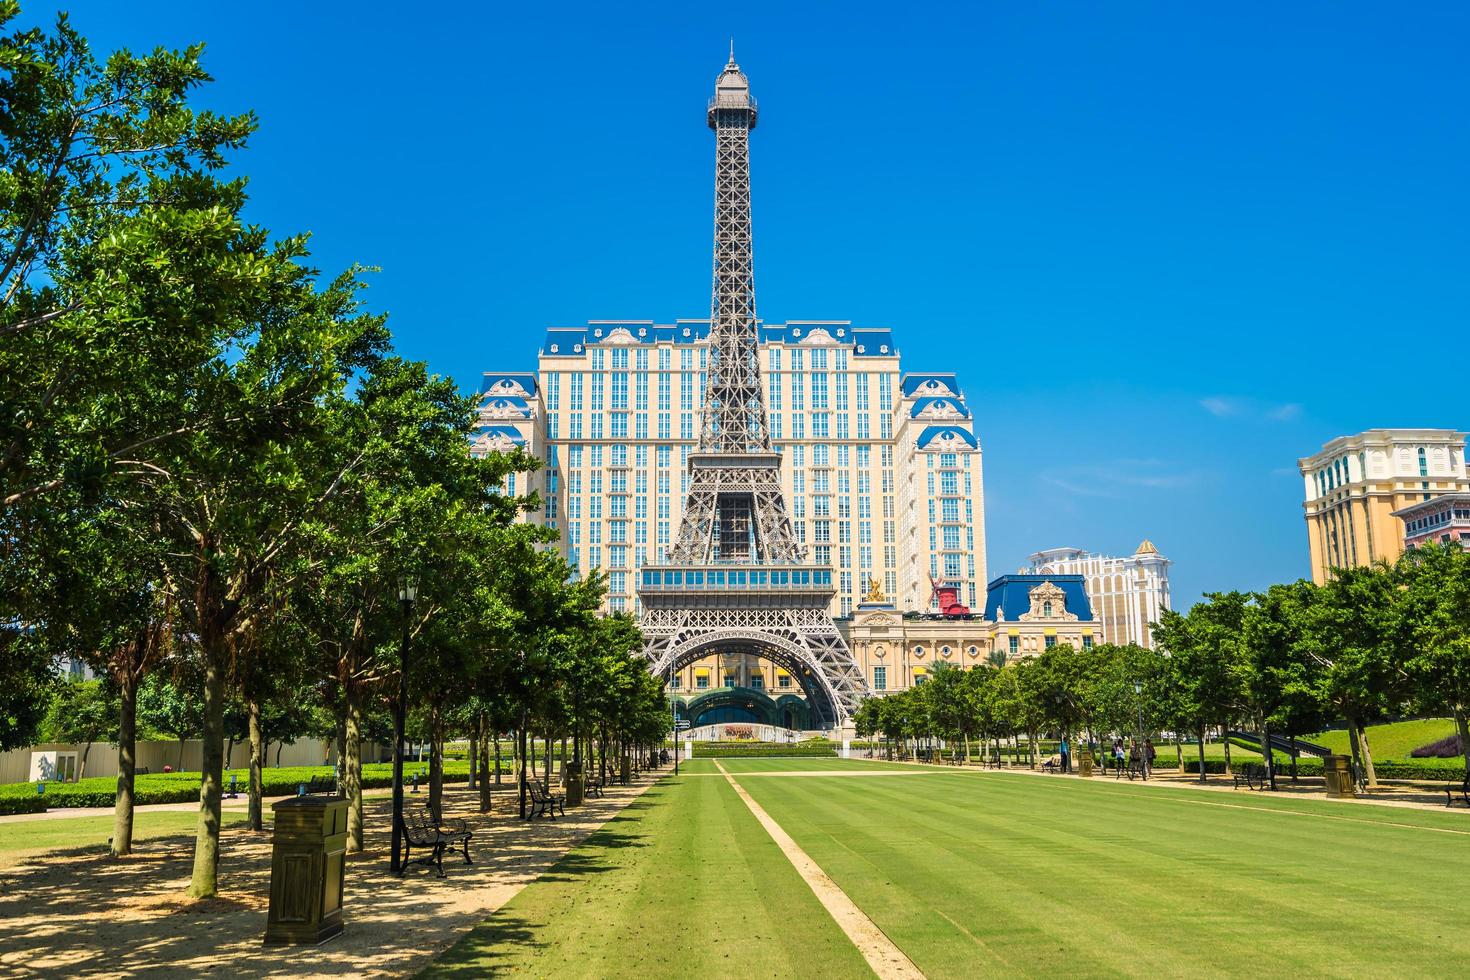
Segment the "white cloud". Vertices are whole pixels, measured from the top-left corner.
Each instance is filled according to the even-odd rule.
[[[1278,404],[1264,403],[1254,399],[1240,398],[1216,395],[1201,399],[1198,403],[1204,410],[1217,418],[1241,417],[1256,421],[1287,422],[1294,421],[1300,418],[1303,412],[1303,406],[1294,402]]]
[[[1118,499],[1136,496],[1140,491],[1177,490],[1197,485],[1204,481],[1205,474],[1197,470],[1172,471],[1159,461],[1119,460],[1109,465],[1076,467],[1063,471],[1052,471],[1041,474],[1043,483],[1061,490],[1070,495]]]

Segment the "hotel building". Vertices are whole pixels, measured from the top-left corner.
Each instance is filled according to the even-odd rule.
[[[1028,572],[1032,574],[1074,574],[1082,576],[1093,612],[1101,622],[1102,641],[1114,644],[1135,644],[1147,648],[1153,648],[1151,624],[1158,622],[1164,610],[1170,608],[1168,567],[1173,563],[1160,554],[1151,541],[1145,539],[1131,557],[1114,557],[1071,548],[1050,549],[1030,555]]]
[[[834,617],[850,617],[874,581],[906,610],[932,609],[935,582],[954,588],[959,601],[975,609],[983,600],[986,579],[981,451],[962,389],[953,373],[904,374],[889,330],[856,328],[846,321],[793,321],[761,325],[759,352],[773,444],[783,459],[783,484],[796,535],[815,563],[832,569]],[[539,491],[544,509],[533,517],[560,531],[562,551],[582,575],[599,568],[608,576],[607,610],[638,612],[636,571],[661,560],[678,528],[688,489],[688,455],[696,448],[707,361],[708,321],[682,320],[673,323],[594,321],[583,327],[549,329],[541,346],[536,373],[486,372],[481,387],[473,452],[522,448],[545,464],[512,488]],[[732,671],[739,678],[760,666]]]
[[[1312,581],[1320,584],[1329,580],[1332,569],[1367,565],[1379,559],[1393,561],[1402,554],[1405,544],[1405,528],[1400,511],[1445,494],[1470,492],[1470,478],[1466,465],[1466,432],[1449,429],[1372,429],[1356,435],[1339,437],[1326,444],[1318,453],[1297,461],[1305,489],[1304,511],[1308,530]]]

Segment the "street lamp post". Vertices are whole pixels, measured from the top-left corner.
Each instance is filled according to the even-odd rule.
[[[407,698],[407,656],[410,637],[410,618],[417,591],[416,580],[411,576],[401,576],[398,581],[402,623],[399,682],[394,714],[393,792],[392,800],[393,820],[391,843],[392,850],[390,870],[397,875],[403,871],[401,856],[403,813],[403,769]]]
[[[678,724],[679,718],[676,701],[672,693],[672,682],[674,674],[674,667],[671,661],[669,671],[669,696],[673,725],[674,757],[674,774],[679,775],[680,730]]]
[[[1144,744],[1144,734],[1141,693],[1143,688],[1142,682],[1134,681],[1134,687],[1137,704],[1137,721],[1136,745],[1139,753],[1140,769],[1142,777],[1146,782],[1148,778],[1149,768],[1146,750]]]

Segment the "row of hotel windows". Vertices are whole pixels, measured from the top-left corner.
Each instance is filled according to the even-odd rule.
[[[627,570],[647,566],[648,548],[641,546],[631,549],[625,544],[611,544],[607,546],[607,565],[602,564],[603,547],[593,544],[586,549],[586,570],[599,569],[618,575]],[[873,568],[874,549],[866,546],[855,549],[845,546],[838,548],[837,568],[854,570],[869,573]],[[974,576],[974,556],[945,555],[945,573],[947,578],[957,578],[961,575],[959,558],[965,557],[968,567],[968,577]],[[831,546],[820,546],[813,549],[812,564],[828,568],[833,567]],[[896,547],[884,547],[884,569],[896,569]],[[573,544],[568,550],[568,560],[580,566],[580,549]],[[655,564],[664,564],[667,549],[660,547],[654,550]],[[931,560],[931,574],[938,575],[938,568]],[[850,572],[844,570],[845,581],[851,583]],[[847,584],[842,591],[852,591],[853,585]],[[614,587],[613,592],[624,591]]]
[[[1450,522],[1452,520],[1461,520],[1470,519],[1470,509],[1462,508],[1456,508],[1452,510],[1448,509],[1420,518],[1407,522],[1406,528],[1409,533],[1419,533]]]
[[[704,690],[710,687],[711,671],[704,668],[696,668],[693,677],[695,689]],[[794,690],[795,686],[791,676],[783,671],[778,671],[776,678],[776,688],[780,690]],[[747,679],[749,687],[756,690],[765,690],[765,680],[762,672],[757,670],[750,673]],[[724,687],[737,687],[738,675],[735,671],[727,669],[723,674]],[[681,674],[676,672],[672,677],[670,686],[674,689],[682,689],[683,681]]]
[[[647,370],[650,366],[649,347],[625,348],[601,348],[594,346],[588,352],[592,370],[603,370],[610,365],[613,370],[627,370],[630,366],[640,370]],[[794,348],[790,351],[792,370],[803,370],[809,354],[811,368],[815,370],[827,370],[829,365],[839,371],[846,371],[849,363],[849,349],[840,346],[832,349],[817,348],[811,349]],[[708,343],[678,345],[680,368],[686,370],[691,369],[697,361],[700,371],[706,368],[708,356]],[[666,344],[657,345],[657,369],[668,370],[672,368],[672,353],[676,345]],[[763,344],[769,351],[769,367],[771,371],[782,371],[782,346]]]
[[[1352,482],[1354,478],[1351,472],[1350,457],[1344,456],[1333,461],[1331,465],[1318,471],[1315,475],[1319,495],[1323,495],[1340,486]],[[1415,450],[1419,476],[1424,477],[1429,476],[1428,455],[1426,448],[1421,446]],[[1357,457],[1358,465],[1358,479],[1365,479],[1367,466],[1365,453],[1359,453]],[[1400,464],[1409,464],[1411,457],[1408,447],[1403,447],[1398,450]],[[1435,448],[1435,455],[1437,459],[1443,456],[1443,448]]]
[[[844,410],[848,407],[849,377],[853,380],[853,399],[858,411],[870,409],[870,377],[878,378],[878,409],[886,413],[893,410],[892,374],[863,372],[827,374],[824,370],[808,374],[775,372],[767,375],[767,401],[771,408],[779,408],[788,391],[794,408],[835,409]],[[568,407],[574,411],[582,411],[586,392],[586,406],[593,410],[612,409],[650,409],[650,382],[648,372],[641,370],[635,373],[616,371],[606,374],[594,372],[569,372]],[[703,401],[707,378],[702,364],[698,372],[687,368],[678,374],[681,409],[690,410]],[[656,408],[667,410],[672,408],[673,372],[659,371],[654,386]],[[547,410],[561,409],[561,372],[550,372],[547,377],[545,393]],[[807,406],[808,389],[812,398]]]
[[[560,432],[560,412],[548,410],[546,429],[549,439],[649,439],[649,412],[634,411],[632,431],[630,435],[628,414],[614,409],[610,416],[594,410],[591,414],[584,433],[582,412],[570,413],[565,437]],[[814,412],[792,412],[790,419],[790,439],[855,438],[865,440],[873,438],[869,415],[857,415],[854,434],[849,415],[839,414],[833,427],[830,413],[818,410]],[[674,439],[671,413],[662,411],[657,414],[654,438],[665,440]],[[689,441],[695,439],[696,417],[691,411],[680,414],[679,439]],[[772,411],[768,420],[771,439],[787,439],[783,412]],[[884,415],[879,418],[879,439],[891,439],[893,434],[892,416]],[[811,432],[807,432],[807,418],[811,419]],[[603,423],[604,417],[609,420],[605,431]]]
[[[839,444],[835,446],[826,443],[806,444],[788,444],[776,444],[773,449],[780,454],[790,454],[792,467],[799,471],[807,465],[809,449],[812,468],[831,468],[834,457],[837,469],[844,470],[854,466],[864,475],[872,468],[872,446]],[[584,464],[592,470],[601,470],[604,461],[603,444],[562,443],[548,447],[546,462],[554,472],[559,466],[560,448],[565,448],[569,473],[584,469]],[[653,447],[656,468],[661,470],[672,469],[674,447],[666,444],[633,443],[632,468],[648,469],[649,449]],[[629,444],[607,445],[606,463],[612,467],[629,467]],[[889,445],[879,446],[881,468],[890,469],[893,465],[893,447]],[[688,458],[693,447],[681,444],[678,448],[680,470],[687,470]],[[958,454],[944,452],[942,466],[951,468],[958,465]]]

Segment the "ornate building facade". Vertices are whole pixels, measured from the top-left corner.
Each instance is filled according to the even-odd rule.
[[[1470,475],[1466,461],[1466,432],[1448,429],[1376,429],[1332,440],[1318,452],[1297,462],[1305,488],[1304,510],[1308,533],[1312,580],[1320,585],[1329,579],[1332,569],[1367,565],[1379,559],[1394,561],[1404,552],[1405,528],[1400,511],[1443,494],[1470,492]]]
[[[1092,608],[1101,623],[1102,642],[1121,644],[1133,643],[1150,649],[1153,645],[1151,624],[1159,621],[1163,610],[1171,608],[1168,571],[1171,561],[1161,555],[1151,541],[1144,539],[1132,556],[1118,557],[1092,553],[1072,548],[1057,548],[1031,554],[1026,572],[1033,574],[1073,574],[1082,576]]]

